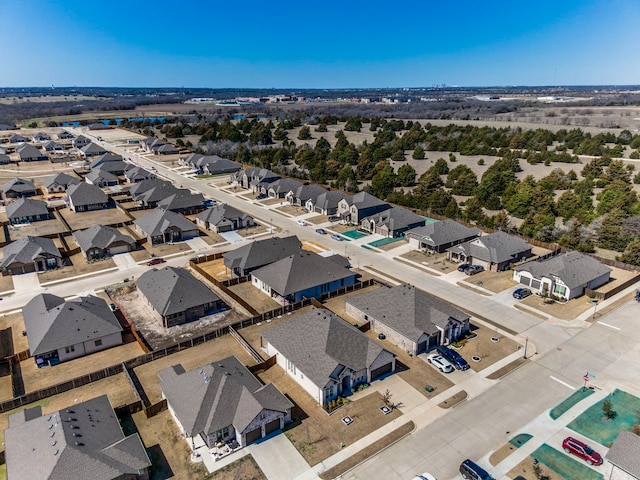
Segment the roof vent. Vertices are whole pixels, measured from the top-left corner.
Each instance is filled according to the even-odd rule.
[[[79,437],[83,436],[79,433],[73,432],[72,436],[73,435],[75,437]]]
[[[53,453],[54,457],[55,456],[58,454],[59,450],[57,448]]]
[[[54,439],[51,443],[51,446],[55,446],[57,443],[56,439],[55,441]]]
[[[85,443],[79,442],[76,441],[75,444],[77,446],[83,446],[84,444]]]

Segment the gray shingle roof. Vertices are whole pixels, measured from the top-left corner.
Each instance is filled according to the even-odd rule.
[[[120,155],[109,152],[105,153],[100,155],[95,158],[90,164],[90,168],[95,168],[103,164],[113,162],[122,162],[124,158]]]
[[[522,264],[515,268],[516,271],[527,271],[535,278],[539,279],[544,276],[549,278],[553,275],[561,279],[563,283],[570,288],[574,288],[585,284],[594,279],[611,271],[611,269],[593,258],[578,252],[568,252],[565,254],[559,255],[540,261],[533,261]]]
[[[177,189],[176,191],[157,202],[158,207],[168,210],[188,210],[201,208],[204,203],[204,196],[200,193],[193,194],[189,189]]]
[[[142,194],[147,191],[164,185],[168,185],[173,186],[170,182],[154,178],[155,179],[144,180],[131,186],[129,189],[130,194],[135,197]]]
[[[323,193],[316,198],[314,203],[316,208],[320,208],[323,210],[329,210],[336,209],[339,203],[342,199],[346,199],[348,203],[351,202],[351,195],[341,191],[335,190]]]
[[[359,210],[372,207],[386,205],[386,202],[385,202],[370,194],[364,191],[362,191],[355,194],[351,199],[350,205],[355,205]]]
[[[67,301],[52,294],[39,294],[24,306],[23,311],[24,320],[30,349],[32,355],[42,354],[68,346],[101,338],[108,335],[122,331],[120,324],[108,305],[103,299],[91,295]]]
[[[92,183],[97,185],[105,183],[118,183],[118,177],[108,172],[101,169],[95,169],[86,174],[86,179]]]
[[[188,309],[209,303],[217,302],[220,298],[186,270],[182,268],[171,267],[167,266],[161,269],[152,269],[142,274],[136,282],[136,286],[152,305],[155,310],[164,316],[182,312]]]
[[[383,226],[383,225],[388,227],[390,231],[400,231],[407,228],[412,225],[422,224],[426,223],[424,218],[403,207],[392,207],[388,209],[366,218],[369,221],[375,222],[375,227]]]
[[[17,193],[34,192],[37,190],[33,182],[17,177],[3,184],[2,188],[4,192],[13,191]]]
[[[435,247],[452,243],[475,236],[479,236],[481,233],[480,229],[467,227],[453,220],[447,219],[439,221],[415,228],[405,232],[405,237],[412,237],[419,238],[423,243]]]
[[[294,191],[299,188],[302,184],[298,181],[290,178],[281,178],[267,185],[268,190],[273,190],[276,195],[286,195],[289,191]]]
[[[126,475],[137,475],[139,471],[150,466],[150,462],[138,433],[125,437],[114,411],[106,394],[96,398],[69,406],[65,409],[42,416],[40,407],[17,413],[10,417],[10,426],[5,432],[5,446],[8,478],[15,479],[45,480],[83,480],[89,478],[99,480],[111,480]]]
[[[123,161],[107,161],[91,167],[93,170],[98,169],[103,172],[108,172],[114,174],[119,175],[123,174],[125,170],[130,164]]]
[[[107,204],[108,200],[107,195],[98,187],[94,185],[82,182],[77,184],[70,185],[67,189],[67,193],[68,197],[75,207],[82,205]]]
[[[462,252],[467,256],[488,262],[492,262],[497,264],[520,257],[522,253],[532,249],[531,245],[518,237],[512,236],[500,231],[484,236],[449,248],[447,251]]]
[[[137,219],[132,222],[149,236],[155,236],[163,234],[168,228],[175,228],[183,231],[191,231],[199,229],[196,225],[181,215],[171,211],[158,208],[153,210],[152,212]]]
[[[94,154],[96,155],[105,153],[106,151],[104,148],[94,143],[89,143],[81,148],[81,152],[85,154]]]
[[[36,158],[40,158],[47,157],[46,153],[43,152],[34,146],[29,144],[24,144],[16,149],[16,151],[21,159]]]
[[[385,349],[356,328],[329,310],[323,309],[316,309],[295,316],[262,332],[262,337],[266,340],[317,386],[322,387],[328,383],[331,374],[339,364],[357,371],[368,368]]]
[[[243,220],[251,216],[231,206],[224,204],[218,204],[213,207],[203,211],[196,215],[196,218],[203,222],[207,222],[213,225],[218,225],[222,222],[226,222],[232,219],[239,219]]]
[[[315,184],[310,184],[306,185],[300,185],[297,189],[293,191],[294,198],[300,201],[303,206],[307,200],[317,198],[318,196],[327,192],[327,190]]]
[[[47,215],[49,211],[45,202],[26,198],[21,198],[5,206],[8,219],[40,215]]]
[[[224,263],[227,268],[233,269],[238,268],[242,270],[251,270],[274,262],[300,251],[302,245],[299,239],[295,235],[283,238],[277,237],[258,240],[231,251],[227,252],[223,255],[224,259]]]
[[[43,181],[43,185],[47,188],[54,186],[61,185],[65,186],[65,190],[70,185],[80,183],[80,180],[65,173],[59,173],[48,177]]]
[[[96,248],[105,249],[117,242],[124,242],[131,245],[135,244],[135,240],[129,236],[122,233],[118,230],[112,227],[100,225],[96,225],[87,229],[73,232],[73,235],[76,241],[83,251],[87,251],[92,248]]]
[[[605,459],[636,478],[640,478],[640,437],[628,431],[622,430],[605,456]]]
[[[61,258],[60,252],[52,239],[40,237],[26,236],[4,247],[3,252],[4,256],[0,263],[0,267],[5,268],[10,266],[15,263],[29,264],[44,254],[48,254],[56,257]]]
[[[234,355],[187,372],[181,365],[174,366],[159,372],[160,387],[185,431],[191,436],[199,433],[210,434],[231,425],[241,433],[264,409],[286,413],[293,405],[273,384],[263,385]]]
[[[202,168],[206,167],[210,174],[214,175],[216,174],[229,173],[240,170],[243,166],[239,163],[235,162],[228,159],[222,158],[215,156],[209,156],[201,158],[197,161],[197,165]]]
[[[11,161],[10,157],[4,153],[2,149],[0,149],[0,164],[9,164]]]
[[[357,274],[335,262],[316,253],[304,250],[300,250],[299,252],[258,269],[251,274],[265,283],[282,296],[288,295],[338,280],[356,276]]]
[[[384,287],[350,297],[345,301],[369,315],[378,322],[382,323],[409,339],[416,340],[424,333],[431,335],[438,332],[436,326],[445,327],[449,322],[449,317],[461,322],[470,319],[468,315],[434,296],[407,284],[389,288]]]

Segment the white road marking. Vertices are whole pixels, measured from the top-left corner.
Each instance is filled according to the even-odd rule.
[[[553,376],[550,376],[551,379],[571,389],[571,390],[575,390],[575,387],[574,387],[567,383]]]
[[[611,325],[601,321],[596,322],[604,326],[611,328],[615,330],[621,330],[621,328]]]

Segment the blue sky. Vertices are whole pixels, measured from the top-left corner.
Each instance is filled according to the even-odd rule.
[[[527,0],[497,1],[407,0],[403,2],[346,0],[314,2],[298,1],[141,0],[0,0],[0,86],[145,86],[149,87],[288,88],[416,87],[440,84],[467,86],[640,84],[640,55],[638,51],[639,0]]]

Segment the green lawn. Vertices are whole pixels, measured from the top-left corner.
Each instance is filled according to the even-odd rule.
[[[620,390],[616,390],[601,401],[595,404],[586,410],[573,421],[567,425],[567,427],[603,445],[608,446],[616,439],[620,431],[625,430],[630,430],[633,425],[638,422],[638,412],[640,412],[640,398],[634,396]],[[613,420],[605,420],[602,409],[602,405],[607,398],[612,402],[613,409],[617,414]]]
[[[536,459],[541,463],[553,471],[565,480],[604,480],[604,476],[595,471],[582,462],[573,458],[566,454],[553,448],[546,444],[542,444],[539,448],[532,453],[531,457]]]
[[[593,389],[583,387],[577,390],[572,394],[560,403],[553,408],[550,412],[550,416],[554,421],[565,413],[571,408],[579,402],[594,393]]]
[[[381,239],[369,243],[368,245],[375,247],[380,247],[393,243],[403,240],[403,238],[402,237],[390,238],[392,237],[389,237]]]
[[[357,239],[362,238],[367,236],[368,234],[359,231],[355,229],[343,232],[342,231],[341,235],[353,239]]]
[[[532,435],[524,433],[522,434],[516,435],[516,436],[509,440],[509,443],[517,448],[519,448],[532,438]]]

